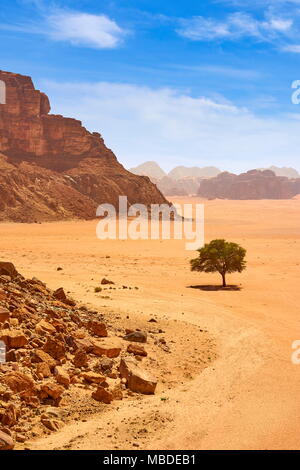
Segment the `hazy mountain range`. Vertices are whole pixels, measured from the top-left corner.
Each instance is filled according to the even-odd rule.
[[[161,168],[157,162],[153,161],[148,161],[129,170],[129,171],[137,175],[148,176],[157,186],[162,193],[167,196],[174,196],[193,195],[198,194],[201,182],[206,179],[214,178],[220,174],[221,170],[218,168],[213,166],[201,167],[195,167],[177,166],[167,173]],[[262,168],[258,170],[272,170],[276,176],[284,176],[291,179],[298,178],[300,177],[299,173],[293,168],[272,166],[268,168]]]

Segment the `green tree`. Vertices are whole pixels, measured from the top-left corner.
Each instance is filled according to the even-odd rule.
[[[223,239],[216,239],[207,244],[205,244],[203,248],[198,249],[199,255],[198,257],[190,261],[192,271],[208,272],[218,272],[221,274],[223,282],[223,287],[226,287],[226,273],[241,272],[246,268],[245,254],[246,256],[246,250],[236,243],[228,242]]]

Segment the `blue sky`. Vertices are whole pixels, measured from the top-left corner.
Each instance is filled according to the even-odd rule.
[[[291,83],[300,78],[300,0],[222,0],[198,1],[118,0],[114,1],[66,0],[51,1],[33,0],[11,0],[2,4],[0,13],[1,69],[31,75],[37,87],[47,93],[51,100],[53,113],[76,117],[91,131],[100,131],[109,147],[113,149],[122,163],[128,168],[148,160],[156,160],[166,171],[177,165],[215,165],[227,170],[238,171],[271,165],[292,166],[300,170],[300,108],[291,102]]]

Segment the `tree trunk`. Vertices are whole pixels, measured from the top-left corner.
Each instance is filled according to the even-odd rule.
[[[225,273],[221,273],[223,282],[223,287],[227,287],[225,276]]]

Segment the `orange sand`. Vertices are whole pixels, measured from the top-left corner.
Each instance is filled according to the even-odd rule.
[[[229,275],[228,283],[243,284],[240,291],[205,291],[188,287],[194,285],[221,283],[218,274],[210,275],[190,272],[188,260],[196,254],[184,250],[184,241],[98,241],[95,236],[96,222],[65,222],[36,225],[16,224],[1,224],[2,259],[14,262],[19,271],[29,277],[36,276],[53,288],[63,286],[76,298],[101,310],[115,310],[125,320],[126,316],[148,319],[154,315],[174,322],[174,338],[178,339],[183,321],[207,330],[216,339],[218,359],[191,380],[174,386],[168,393],[168,400],[162,402],[160,394],[134,402],[120,402],[85,422],[71,423],[58,432],[31,442],[27,446],[33,449],[67,448],[88,449],[132,448],[132,440],[139,442],[137,433],[140,428],[147,428],[147,434],[140,448],[153,449],[300,449],[299,423],[300,419],[300,367],[291,363],[291,343],[300,337],[299,287],[300,283],[300,198],[288,201],[209,201],[205,203],[206,216],[205,235],[206,241],[219,237],[239,243],[247,249],[248,268],[244,273]],[[93,292],[104,275],[120,285],[138,286],[139,290],[118,290],[110,292],[108,300]],[[197,336],[192,335],[185,349],[187,360],[191,360],[190,352],[196,346]],[[63,271],[55,271],[58,266],[63,267]],[[195,198],[183,202],[197,202]]]

